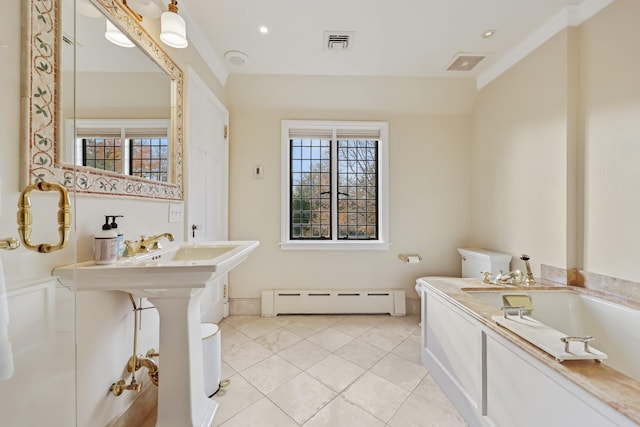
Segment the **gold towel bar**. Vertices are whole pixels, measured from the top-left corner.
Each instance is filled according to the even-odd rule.
[[[42,253],[49,253],[63,248],[67,243],[70,231],[71,222],[70,201],[67,190],[60,184],[46,182],[42,181],[25,187],[20,196],[18,203],[18,208],[17,219],[20,238],[25,248]],[[59,191],[58,214],[58,228],[60,239],[57,245],[53,245],[46,243],[34,244],[30,241],[32,220],[31,203],[29,197],[30,192],[34,190],[45,191]]]

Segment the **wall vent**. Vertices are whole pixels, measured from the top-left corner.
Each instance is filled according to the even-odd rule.
[[[405,291],[397,289],[365,290],[342,289],[338,290],[298,289],[291,290],[278,289],[263,291],[261,295],[262,315],[268,317],[280,314],[387,314],[394,316],[402,316],[406,315]]]
[[[351,50],[353,42],[354,31],[347,32],[343,31],[339,32],[333,31],[324,31],[324,49],[332,51],[340,51]]]
[[[478,65],[486,56],[478,54],[466,54],[458,53],[454,58],[450,64],[446,69],[448,71],[470,71]]]

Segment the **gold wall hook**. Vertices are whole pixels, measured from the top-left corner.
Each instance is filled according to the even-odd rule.
[[[28,186],[24,188],[19,197],[17,218],[19,235],[23,245],[28,249],[43,253],[49,253],[66,247],[70,232],[71,222],[70,200],[67,190],[60,184],[46,182],[42,181]],[[31,235],[33,218],[32,219],[31,202],[29,196],[32,190],[45,191],[59,191],[59,197],[57,218],[60,241],[55,245],[47,243],[33,244],[30,239]]]

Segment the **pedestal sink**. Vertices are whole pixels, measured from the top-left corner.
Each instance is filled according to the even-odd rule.
[[[205,396],[203,375],[202,346],[200,330],[200,298],[203,290],[211,280],[231,270],[244,260],[259,245],[259,241],[216,241],[191,244],[180,244],[130,258],[125,258],[112,265],[98,265],[91,261],[55,268],[52,274],[60,278],[63,283],[76,286],[78,290],[121,291],[130,293],[137,297],[145,297],[158,309],[160,321],[160,372],[157,427],[195,426],[200,427],[209,427],[212,423],[218,404]]]

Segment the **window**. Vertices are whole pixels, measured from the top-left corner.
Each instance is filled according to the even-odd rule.
[[[388,128],[386,122],[335,122],[313,121],[282,121],[282,237],[281,248],[286,249],[388,249],[388,146],[387,142]]]
[[[169,182],[169,172],[170,156],[168,132],[169,120],[80,120],[76,121],[75,138],[75,163],[79,165],[103,170],[119,174],[129,175],[161,182]]]

